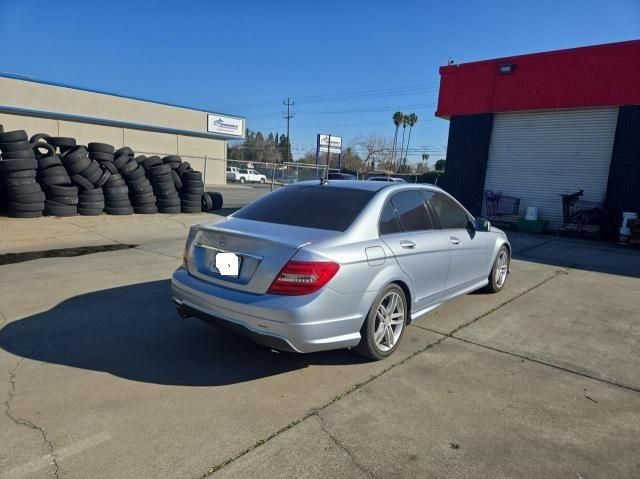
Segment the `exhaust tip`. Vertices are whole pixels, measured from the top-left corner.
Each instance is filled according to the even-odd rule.
[[[174,301],[178,315],[182,318],[188,318],[192,316],[188,313],[188,311],[182,303],[174,299],[173,301]]]

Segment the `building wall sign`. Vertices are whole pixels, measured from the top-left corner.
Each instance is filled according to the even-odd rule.
[[[242,138],[244,137],[243,119],[213,114],[208,114],[207,119],[207,132],[214,133]]]

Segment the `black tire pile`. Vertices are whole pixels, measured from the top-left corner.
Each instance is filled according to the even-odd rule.
[[[104,210],[107,214],[116,215],[129,215],[134,213],[129,196],[129,189],[126,183],[115,164],[115,148],[111,145],[103,143],[92,142],[88,144],[89,157],[98,163],[101,167],[109,176],[102,186],[105,204]]]
[[[38,165],[34,151],[24,130],[0,133],[0,150],[2,157],[0,164],[0,172],[2,176],[2,183],[9,216],[19,218],[32,218],[42,216],[44,208],[45,196],[36,178]]]
[[[132,149],[127,147],[116,150],[114,164],[128,187],[130,200],[133,207],[133,211],[137,214],[153,214],[158,213],[158,209],[156,205],[156,199],[153,188],[147,177],[144,169],[134,158],[134,153]]]
[[[105,198],[103,192],[102,187],[109,178],[111,174],[108,170],[104,170],[97,161],[90,158],[87,149],[83,146],[68,147],[62,155],[61,159],[71,178],[73,184],[77,186],[79,191],[78,196],[78,214],[86,216],[96,216],[102,214],[105,208]]]
[[[195,170],[177,155],[147,157],[143,155],[134,158],[134,151],[128,146],[115,151],[112,145],[94,142],[88,144],[88,149],[76,143],[74,138],[54,137],[41,133],[28,138],[26,132],[22,130],[4,133],[0,124],[0,210],[8,210],[10,216],[24,218],[38,217],[44,214],[56,216],[99,215],[104,212],[115,215],[166,213],[194,213],[221,209],[223,202],[221,193],[205,192],[202,173]]]
[[[170,155],[163,158],[163,163],[170,166],[172,179],[181,199],[181,211],[184,213],[196,213],[205,212],[222,209],[222,195],[218,193],[205,192],[205,190],[202,173],[194,170],[188,162],[182,160],[180,156],[174,155]]]
[[[152,156],[142,160],[140,164],[145,168],[147,177],[151,183],[155,195],[158,212],[175,214],[181,212],[181,202],[171,174],[172,170],[170,165],[163,163],[162,159],[158,156]]]
[[[46,198],[44,212],[45,215],[54,216],[74,216],[78,214],[78,191],[77,187],[72,185],[71,179],[68,173],[54,147],[45,142],[49,136],[42,134],[38,134],[31,137],[30,142],[35,153],[38,163],[38,173],[37,177],[38,181],[45,193]]]

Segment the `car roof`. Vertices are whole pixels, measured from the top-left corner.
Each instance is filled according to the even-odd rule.
[[[364,190],[369,191],[379,191],[383,189],[387,189],[395,191],[405,189],[409,189],[418,187],[420,188],[436,190],[441,190],[438,187],[430,184],[416,183],[384,182],[357,180],[328,180],[321,186],[325,187],[336,188],[347,188]],[[305,186],[316,185],[320,186],[320,180],[309,180],[291,184],[290,186]]]

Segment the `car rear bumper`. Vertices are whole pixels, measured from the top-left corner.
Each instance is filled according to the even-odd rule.
[[[270,348],[304,353],[325,350],[347,348],[357,345],[360,340],[360,328],[375,296],[375,292],[360,293],[353,295],[345,295],[326,287],[314,294],[302,296],[256,295],[214,285],[194,277],[181,267],[173,274],[172,281],[173,299],[181,316],[190,316],[231,329]]]

